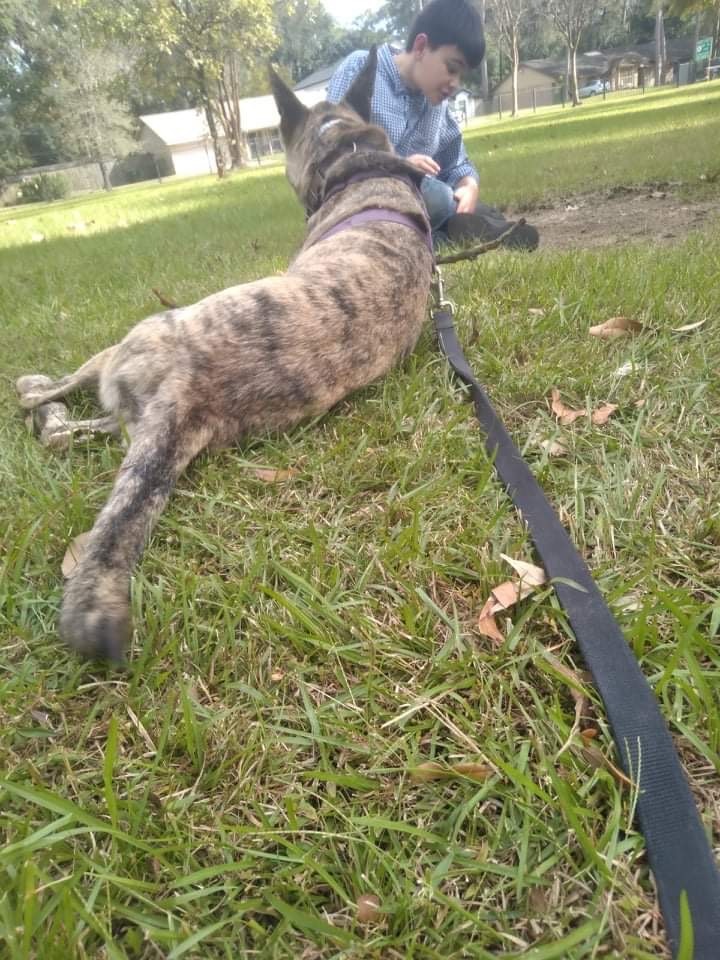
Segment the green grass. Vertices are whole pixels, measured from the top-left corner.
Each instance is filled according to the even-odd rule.
[[[499,649],[474,630],[489,589],[509,576],[500,553],[533,559],[526,532],[494,479],[475,421],[428,334],[403,368],[302,429],[198,460],[181,482],[136,573],[132,595],[136,626],[131,672],[119,673],[80,661],[60,647],[54,630],[61,591],[60,564],[69,539],[91,526],[123,454],[112,443],[77,444],[68,456],[52,456],[27,434],[15,406],[11,381],[25,371],[66,372],[158,306],[151,287],[181,302],[284,267],[303,234],[302,217],[280,172],[272,170],[163,186],[151,185],[0,215],[0,308],[4,344],[0,401],[1,657],[0,935],[7,958],[414,958],[650,958],[664,955],[641,838],[630,826],[632,798],[605,769],[590,764],[574,728],[572,689],[545,652],[581,667],[553,593],[541,592],[515,609]],[[598,580],[670,722],[709,829],[718,827],[720,563],[719,228],[670,247],[619,246],[607,251],[489,255],[475,264],[446,269],[468,355]],[[490,199],[515,203],[597,187],[600,162],[609,183],[683,179],[689,193],[717,189],[698,176],[717,170],[720,90],[707,86],[501,124],[469,134],[469,149],[482,165]],[[620,404],[608,426],[556,427],[546,400],[554,385],[569,404]],[[411,770],[426,761],[488,763],[491,777],[417,782]],[[607,343],[588,337],[587,327],[619,313],[646,324],[640,337]],[[356,899],[371,892],[381,900],[377,923],[357,923]],[[297,471],[283,483],[262,483],[252,471],[258,466]],[[604,754],[614,757],[601,706],[590,706]],[[568,456],[548,461],[538,442],[561,436]],[[673,329],[703,319],[704,326],[688,334]],[[88,225],[83,235],[67,230],[79,218]]]

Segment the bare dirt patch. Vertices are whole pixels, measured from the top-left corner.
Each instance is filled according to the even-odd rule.
[[[660,184],[640,187],[615,187],[605,191],[568,198],[551,205],[507,212],[507,216],[514,219],[521,215],[539,229],[542,249],[598,248],[633,241],[647,241],[655,244],[677,242],[685,238],[690,232],[720,226],[720,194],[691,200],[679,193],[680,184]]]

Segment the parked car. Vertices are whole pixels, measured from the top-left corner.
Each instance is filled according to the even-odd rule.
[[[710,80],[720,78],[720,58],[716,58],[711,60],[710,60],[706,69],[706,77]]]
[[[589,97],[604,93],[610,90],[610,85],[607,80],[599,79],[595,80],[578,88],[578,93],[581,98]]]

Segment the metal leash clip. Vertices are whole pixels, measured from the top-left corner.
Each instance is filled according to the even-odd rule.
[[[453,317],[457,309],[455,302],[445,297],[445,291],[442,273],[440,268],[436,265],[434,276],[432,283],[432,291],[436,309],[447,311]]]

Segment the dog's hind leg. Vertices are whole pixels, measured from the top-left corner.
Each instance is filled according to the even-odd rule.
[[[20,377],[16,382],[16,388],[21,406],[30,409],[61,398],[78,389],[88,387],[96,387],[103,369],[117,348],[117,344],[95,355],[72,374],[66,376],[54,381],[42,375],[28,375]]]
[[[57,450],[66,450],[74,439],[86,439],[95,434],[107,434],[115,436],[120,433],[120,425],[117,417],[113,415],[83,420],[71,420],[66,406],[59,402],[49,402],[33,409],[30,414],[34,431],[44,446]]]
[[[150,532],[167,501],[177,479],[189,463],[209,442],[213,431],[205,425],[188,428],[186,419],[173,409],[170,415],[149,422],[147,417],[138,423],[109,499],[100,513],[92,529],[86,550],[66,587],[60,619],[60,634],[67,644],[87,656],[121,660],[130,630],[129,599],[130,575]]]

